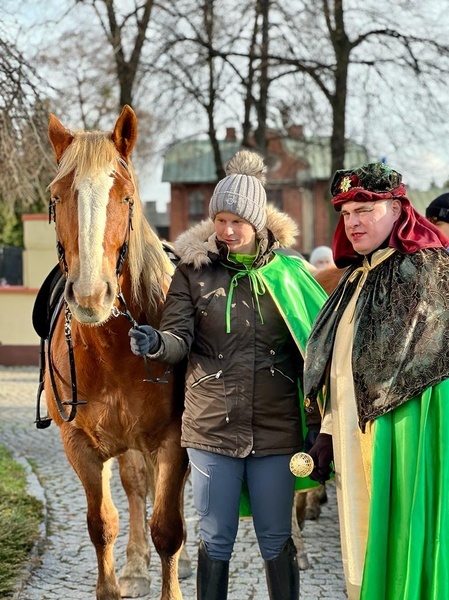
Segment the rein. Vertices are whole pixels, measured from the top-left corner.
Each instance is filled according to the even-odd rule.
[[[120,289],[119,290],[116,297],[121,305],[123,306],[124,310],[120,310],[116,305],[112,309],[112,313],[114,317],[123,316],[129,320],[133,327],[138,328],[139,326],[137,322],[132,315],[127,306],[126,301]],[[168,377],[171,373],[171,369],[167,368],[165,372],[161,378],[157,377],[153,377],[151,370],[149,361],[146,355],[143,356],[145,368],[147,374],[147,378],[143,380],[144,382],[159,383],[168,383],[169,381]]]

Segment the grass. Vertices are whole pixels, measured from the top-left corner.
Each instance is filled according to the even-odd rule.
[[[31,549],[38,538],[40,524],[43,517],[43,507],[40,501],[26,493],[26,473],[22,466],[13,460],[12,455],[6,448],[0,445],[0,598],[6,598],[13,593],[16,584],[21,570],[28,560]]]

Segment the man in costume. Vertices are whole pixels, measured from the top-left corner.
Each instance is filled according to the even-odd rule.
[[[440,600],[449,596],[449,431],[446,412],[449,408],[449,257],[445,249],[449,243],[442,232],[417,213],[410,203],[400,174],[383,163],[372,163],[356,169],[337,171],[332,183],[333,206],[341,213],[332,242],[335,265],[347,268],[340,282],[319,313],[307,345],[304,384],[306,421],[310,420],[308,439],[316,438],[310,452],[315,464],[311,477],[323,482],[329,478],[333,459],[337,490],[343,559],[348,595],[351,600]],[[318,411],[322,418],[320,432],[313,427]]]

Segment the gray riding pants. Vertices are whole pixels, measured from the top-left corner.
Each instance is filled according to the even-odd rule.
[[[230,560],[238,529],[240,496],[244,480],[248,487],[254,526],[260,550],[264,560],[272,560],[278,556],[291,533],[292,506],[294,491],[294,477],[288,468],[291,454],[257,457],[235,458],[205,451],[188,448],[188,454],[190,459],[194,501],[195,508],[199,516],[200,538],[205,545],[208,555],[215,560]]]

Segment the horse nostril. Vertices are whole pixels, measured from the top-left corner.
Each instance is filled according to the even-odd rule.
[[[115,284],[114,286],[110,283],[112,282],[107,281],[106,284],[106,286],[105,299],[110,302],[115,295]]]
[[[69,280],[68,280],[65,287],[65,297],[67,302],[72,302],[74,301],[74,297],[73,282]]]

